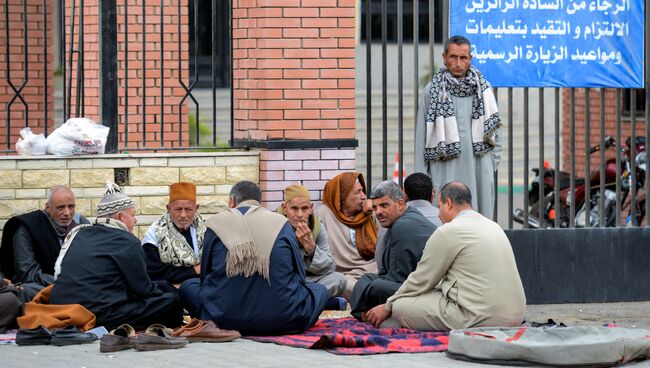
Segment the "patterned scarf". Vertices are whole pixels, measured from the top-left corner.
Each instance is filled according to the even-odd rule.
[[[455,108],[450,96],[464,97],[473,96],[471,128],[473,151],[476,156],[482,156],[494,148],[496,131],[502,124],[498,114],[497,103],[489,83],[475,67],[471,65],[467,75],[464,79],[457,79],[443,66],[433,77],[429,91],[430,99],[425,121],[426,125],[426,140],[424,152],[424,160],[448,160],[456,158],[460,155],[461,151]]]
[[[180,266],[187,267],[199,264],[201,260],[203,240],[206,229],[204,218],[199,214],[195,213],[192,224],[196,231],[197,244],[199,252],[198,256],[195,254],[193,246],[187,242],[186,238],[181,234],[173,223],[169,213],[165,213],[159,220],[154,223],[156,239],[158,240],[158,248],[160,256],[162,262],[179,267]]]

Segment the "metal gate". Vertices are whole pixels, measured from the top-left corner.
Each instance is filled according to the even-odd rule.
[[[607,210],[612,221],[608,226],[646,226],[645,215],[650,209],[650,202],[645,200],[644,184],[650,180],[650,172],[645,169],[645,148],[638,152],[650,138],[650,132],[645,124],[650,112],[647,65],[645,75],[645,89],[495,88],[504,128],[504,159],[496,174],[495,212],[493,218],[505,228],[600,226],[605,223]],[[365,80],[357,81],[358,89],[357,129],[360,142],[356,164],[364,171],[370,183],[389,179],[393,174],[401,184],[404,170],[412,170],[413,144],[413,125],[419,106],[423,84],[430,76],[434,66],[441,66],[442,43],[447,39],[448,1],[362,0],[360,6],[361,38],[358,67],[364,69]],[[543,185],[538,186],[537,193],[529,192],[533,168],[541,168],[542,177],[553,168],[559,168],[566,173],[567,188],[561,187],[558,172],[552,186],[552,192],[563,194],[549,196]],[[567,202],[568,222],[562,223],[560,217],[548,218],[547,207],[560,208]],[[614,164],[617,169],[615,183],[605,181],[605,175],[594,176],[589,180],[582,179],[597,171],[603,173]],[[577,198],[582,190],[585,196],[582,202],[566,201],[566,196]],[[646,56],[647,61],[648,18],[646,14],[645,22]],[[612,140],[606,140],[609,135],[618,143],[606,151]],[[613,104],[616,111],[605,111],[605,107]],[[585,221],[577,221],[576,215],[584,215]],[[616,194],[611,199],[599,193]],[[592,131],[599,131],[598,137],[594,140]],[[634,170],[635,164],[640,164],[643,170]],[[626,159],[631,169],[625,173]],[[529,203],[535,198],[542,198],[535,203]],[[517,207],[522,209],[513,217]],[[589,152],[597,144],[598,150]],[[517,225],[517,217],[523,224]],[[543,198],[552,198],[550,203]]]

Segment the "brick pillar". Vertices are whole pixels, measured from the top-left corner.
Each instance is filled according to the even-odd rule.
[[[189,86],[189,59],[188,0],[174,1],[170,0],[152,3],[146,1],[144,9],[141,1],[117,1],[118,94],[118,150],[145,150],[149,148],[189,146],[187,101],[179,105],[185,92],[180,81]],[[84,5],[84,87],[83,96],[85,116],[101,123],[100,110],[99,55],[99,0],[85,0]],[[68,63],[70,43],[71,2],[66,2],[66,31],[68,52],[65,57]],[[73,80],[71,116],[75,116],[76,86],[74,79],[76,75],[78,56],[73,54]],[[77,47],[80,22],[80,10],[78,2],[75,11],[75,36],[73,46]],[[179,144],[179,124],[182,128],[180,138],[183,144]],[[128,122],[128,135],[125,128]],[[163,18],[161,26],[161,11]]]
[[[44,8],[43,1],[30,0],[26,1],[26,14],[23,0],[8,0],[8,8],[3,0],[0,4],[0,151],[15,150],[15,144],[23,127],[28,126],[36,133],[50,132],[54,129],[53,90],[52,48],[53,40],[52,4],[48,1]],[[12,84],[18,90],[25,81],[24,87],[17,96],[9,84]],[[9,44],[9,54],[5,53],[7,44]],[[29,56],[25,64],[25,55]],[[9,17],[5,23],[5,15]],[[25,103],[20,100],[21,96]]]
[[[587,118],[586,111],[586,94],[584,88],[576,88],[575,93],[575,161],[576,177],[586,177],[586,139],[587,135],[586,122]],[[562,95],[563,116],[562,125],[562,170],[569,172],[571,168],[571,114],[570,89],[564,89]],[[589,91],[589,141],[589,146],[592,147],[600,143],[600,90],[594,88]],[[616,89],[605,89],[605,136],[616,137]],[[621,120],[621,139],[624,143],[632,133],[630,117],[623,116]],[[590,171],[600,169],[600,153],[595,153],[590,156]],[[637,136],[645,136],[645,119],[637,116],[636,131]],[[605,160],[615,157],[615,149],[605,150]]]
[[[264,151],[260,157],[260,181],[266,204],[273,209],[282,198],[281,191],[287,184],[299,182],[319,191],[329,178],[341,171],[354,169],[355,125],[355,0],[233,0],[233,52],[234,128],[235,146],[261,147]],[[316,199],[320,199],[320,192],[312,192]]]

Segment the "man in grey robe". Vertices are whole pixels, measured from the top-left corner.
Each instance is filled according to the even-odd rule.
[[[501,159],[502,150],[501,137],[499,130],[502,124],[498,114],[496,100],[489,83],[477,69],[471,65],[471,45],[469,40],[461,36],[453,36],[446,42],[443,54],[444,65],[425,87],[417,118],[415,133],[415,172],[426,172],[432,177],[434,190],[438,193],[443,184],[453,181],[459,181],[467,185],[474,194],[472,204],[473,208],[488,218],[493,219],[495,192],[494,174]]]
[[[524,316],[526,301],[523,287],[509,240],[499,225],[474,211],[471,206],[471,193],[465,184],[453,182],[443,186],[438,197],[441,221],[445,224],[437,229],[427,242],[418,266],[407,278],[397,292],[388,299],[385,304],[378,305],[366,312],[366,320],[377,327],[388,328],[404,327],[421,331],[444,331],[474,327],[519,326]]]
[[[416,267],[422,255],[424,245],[436,228],[434,224],[427,220],[418,210],[406,206],[404,194],[398,185],[391,181],[384,181],[376,186],[372,192],[371,197],[375,214],[382,227],[387,228],[385,236],[382,257],[382,265],[377,273],[368,273],[362,276],[354,287],[350,301],[352,308],[352,315],[361,320],[365,320],[365,311],[377,305],[382,304],[399,289],[401,285],[408,276]]]
[[[404,180],[404,192],[406,196],[407,206],[417,209],[424,216],[435,225],[438,226],[442,225],[439,215],[439,210],[432,204],[435,199],[435,191],[433,190],[432,181],[428,175],[423,173],[413,173]]]

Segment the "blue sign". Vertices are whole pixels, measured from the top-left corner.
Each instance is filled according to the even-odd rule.
[[[450,35],[465,35],[472,43],[473,63],[495,87],[601,87],[644,88],[644,0],[450,0]]]

